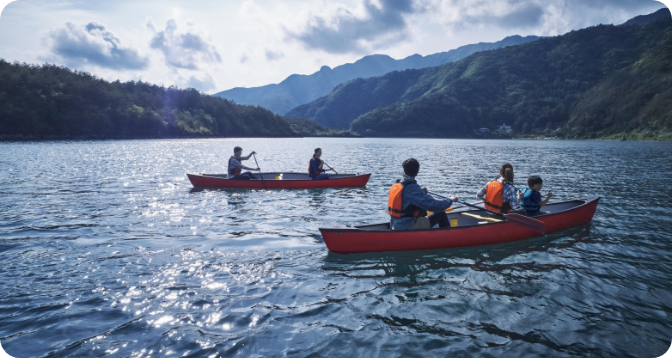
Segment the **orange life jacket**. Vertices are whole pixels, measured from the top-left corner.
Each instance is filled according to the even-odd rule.
[[[392,216],[397,218],[408,217],[413,217],[415,218],[426,215],[426,211],[425,211],[414,205],[410,205],[404,211],[403,208],[402,195],[405,185],[412,183],[415,183],[415,180],[408,181],[398,182],[391,187],[389,192],[388,201],[388,214]]]
[[[228,163],[228,167],[227,171],[229,175],[232,175],[237,176],[241,174],[241,168],[231,168],[231,160],[234,159],[234,156],[231,156]]]
[[[487,209],[498,212],[505,213],[509,213],[510,209],[510,203],[503,203],[503,194],[504,184],[496,180],[487,183],[486,196],[484,200],[484,205]]]

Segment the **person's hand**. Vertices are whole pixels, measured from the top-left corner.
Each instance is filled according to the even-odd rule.
[[[254,151],[253,151],[249,154],[252,155],[258,154]]]
[[[450,197],[451,201],[456,202],[460,201],[459,200],[459,198],[455,196],[452,196]]]
[[[428,191],[426,187],[423,187],[422,189],[425,193],[426,195]]]
[[[548,199],[549,199],[553,197],[553,193],[549,191],[546,195]]]
[[[256,171],[260,171],[260,168],[255,168],[257,169],[253,169]]]
[[[524,193],[520,192],[517,193],[518,199],[523,199],[524,197]]]

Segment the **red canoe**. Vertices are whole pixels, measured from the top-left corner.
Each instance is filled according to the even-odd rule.
[[[468,210],[448,213],[449,219],[457,219],[457,227],[411,231],[392,231],[388,223],[359,226],[351,228],[320,228],[325,243],[330,252],[345,253],[437,249],[496,244],[528,239],[542,234],[523,226],[488,213],[484,210]],[[600,198],[593,198],[554,203],[543,206],[542,211],[549,213],[533,217],[546,225],[546,234],[552,233],[587,224],[592,220]]]
[[[248,189],[299,189],[322,188],[337,188],[358,187],[365,186],[370,178],[371,174],[330,174],[330,179],[322,180],[311,180],[306,173],[281,173],[252,173],[257,177],[263,176],[264,181],[260,179],[254,180],[235,180],[227,179],[227,174],[187,174],[190,181],[195,188],[225,188]]]

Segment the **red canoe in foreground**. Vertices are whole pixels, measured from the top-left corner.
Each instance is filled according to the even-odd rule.
[[[322,188],[337,188],[358,187],[365,186],[370,178],[371,174],[330,174],[330,179],[322,180],[311,180],[306,173],[281,173],[252,173],[257,177],[263,176],[263,180],[259,179],[255,180],[234,180],[228,179],[226,174],[186,174],[193,186],[197,188],[226,188],[249,189],[299,189]]]
[[[438,249],[503,243],[527,239],[542,235],[537,232],[526,227],[488,213],[484,210],[470,210],[448,213],[449,219],[457,219],[457,227],[411,231],[392,231],[388,223],[359,226],[351,228],[320,228],[325,244],[331,252],[346,253]],[[554,203],[544,206],[541,210],[550,213],[533,217],[546,224],[546,234],[552,233],[587,224],[592,220],[600,198],[593,198]]]

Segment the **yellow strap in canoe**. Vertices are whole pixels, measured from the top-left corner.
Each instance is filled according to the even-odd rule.
[[[479,215],[472,214],[464,212],[463,211],[462,215],[464,215],[480,219],[485,220],[496,222],[500,222],[503,220],[492,218],[479,216]]]

